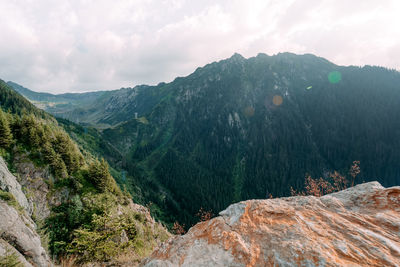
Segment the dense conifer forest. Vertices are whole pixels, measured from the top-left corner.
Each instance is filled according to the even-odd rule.
[[[177,78],[172,83],[161,83],[156,86],[141,86],[121,89],[99,97],[98,101],[71,112],[59,115],[80,122],[81,126],[65,121],[61,123],[67,131],[107,159],[119,174],[117,181],[124,183],[136,201],[148,205],[155,217],[171,225],[176,221],[189,226],[198,221],[196,215],[200,208],[211,211],[215,214],[234,202],[247,199],[290,195],[290,187],[301,190],[304,185],[304,178],[308,175],[327,178],[335,169],[346,176],[353,161],[358,160],[362,170],[355,183],[377,180],[385,186],[400,184],[399,154],[400,144],[398,136],[400,132],[400,75],[397,71],[378,67],[338,66],[324,59],[309,54],[301,56],[283,52],[275,56],[261,54],[248,60],[237,54],[228,59],[206,65],[188,76]]]
[[[103,159],[98,159],[82,147],[78,146],[52,116],[38,109],[0,80],[0,155],[8,162],[10,170],[14,170],[15,159],[27,158],[23,161],[32,162],[37,170],[49,168],[51,175],[43,178],[51,190],[47,197],[67,192],[67,199],[51,207],[51,215],[41,220],[32,216],[54,260],[58,262],[68,259],[72,254],[75,264],[82,264],[86,262],[118,262],[118,258],[125,253],[130,253],[130,262],[138,261],[152,250],[159,240],[165,240],[169,234],[159,225],[154,226],[145,215],[131,209],[131,196],[125,189],[121,190],[115,181],[110,172],[108,163]],[[9,202],[23,212],[11,194],[0,189],[0,198]],[[124,242],[119,241],[122,233],[127,236]]]

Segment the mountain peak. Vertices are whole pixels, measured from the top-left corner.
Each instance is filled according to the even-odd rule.
[[[229,59],[234,60],[245,60],[245,59],[242,55],[238,53],[234,53]]]

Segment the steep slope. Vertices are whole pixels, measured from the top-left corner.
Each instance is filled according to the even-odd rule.
[[[103,95],[90,106],[77,109],[68,114],[69,118],[104,129],[98,136],[102,143],[113,149],[104,150],[106,157],[120,173],[125,173],[128,188],[140,188],[140,200],[148,202],[153,214],[165,221],[172,223],[176,220],[189,226],[197,221],[196,214],[200,208],[217,212],[225,208],[231,203],[246,199],[288,195],[290,187],[301,188],[305,174],[327,177],[334,169],[346,175],[354,159],[361,161],[361,172],[355,183],[376,179],[385,186],[400,184],[400,171],[397,160],[400,156],[400,116],[400,74],[395,71],[377,67],[342,67],[312,55],[298,55],[284,53],[273,56],[263,54],[247,59],[237,54],[228,59],[206,65],[188,76],[154,86],[142,86],[113,91]]]
[[[32,266],[31,263],[37,266],[51,266],[51,262],[45,250],[42,246],[40,238],[36,231],[36,225],[29,216],[33,211],[32,206],[28,201],[19,184],[16,177],[10,173],[2,157],[0,155],[0,242],[0,257],[4,257],[12,255],[17,255],[18,260],[26,266]]]
[[[370,183],[361,184],[349,189],[317,198],[312,196],[261,200],[249,200],[232,205],[220,213],[219,217],[197,224],[186,235],[173,238],[159,247],[143,265],[147,267],[166,266],[244,266],[248,267],[267,266],[398,266],[400,262],[400,187],[385,188],[375,181]]]
[[[111,175],[107,162],[98,160],[89,152],[77,146],[52,116],[36,108],[0,80],[0,164],[0,198],[5,201],[0,202],[1,231],[0,252],[0,265],[5,261],[17,260],[30,262],[35,266],[47,266],[45,248],[57,263],[81,265],[89,263],[93,266],[102,266],[106,263],[115,266],[127,265],[134,266],[145,256],[149,254],[155,245],[167,238],[169,234],[162,225],[154,221],[145,207],[133,203],[129,193],[120,189]],[[2,158],[6,159],[8,167],[15,174],[15,178],[9,171]],[[4,112],[3,108],[13,112]],[[43,239],[42,246],[39,236]]]
[[[400,87],[400,76],[398,72],[377,67],[341,67],[312,55],[297,55],[286,53],[273,56],[261,55],[246,59],[237,54],[229,59],[207,65],[187,77],[175,79],[172,83],[159,85],[159,89],[169,93],[149,112],[138,118],[103,131],[103,137],[124,155],[124,162],[121,166],[153,191],[149,196],[153,204],[173,213],[180,222],[190,225],[198,220],[194,216],[201,207],[216,212],[223,209],[231,203],[245,199],[266,197],[270,193],[275,196],[289,195],[290,186],[301,189],[306,172],[314,176],[326,176],[335,169],[346,174],[353,160],[360,160],[362,171],[356,182],[368,181],[373,177],[386,186],[400,184],[400,171],[397,160],[400,156],[400,144],[398,136],[400,132]]]

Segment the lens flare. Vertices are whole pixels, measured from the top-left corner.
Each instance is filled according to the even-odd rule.
[[[255,111],[253,107],[249,106],[247,106],[244,110],[244,112],[243,110],[245,116],[247,117],[251,117],[253,116]]]
[[[305,89],[309,90],[312,89],[312,86],[309,86]]]
[[[274,105],[278,106],[282,104],[283,103],[283,99],[280,95],[276,95],[274,96],[272,101]]]
[[[330,83],[335,84],[341,81],[342,77],[340,72],[338,71],[333,71],[328,74],[328,79]]]

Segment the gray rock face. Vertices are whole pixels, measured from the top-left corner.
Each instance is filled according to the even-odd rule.
[[[4,160],[0,155],[0,189],[4,191],[10,192],[15,198],[18,202],[20,206],[24,208],[27,212],[29,214],[33,213],[32,212],[32,208],[22,190],[21,186],[18,182],[16,177],[10,173]]]
[[[4,201],[0,200],[0,238],[15,248],[20,254],[24,256],[26,260],[35,266],[46,267],[52,265],[46,252],[42,246],[39,235],[35,231],[35,226],[32,220],[24,214],[18,212],[17,210],[10,206]]]
[[[11,193],[15,198],[21,207],[23,207],[26,212],[17,210],[9,205],[6,201],[0,200],[0,255],[3,256],[12,253],[16,254],[23,265],[28,267],[33,266],[45,267],[52,266],[51,262],[46,252],[42,246],[39,235],[35,232],[36,226],[29,216],[32,214],[32,206],[27,199],[16,177],[10,173],[4,160],[0,156],[0,186],[1,190]]]
[[[50,172],[46,169],[43,170],[34,166],[29,160],[26,160],[25,155],[21,155],[16,159],[15,159],[14,163],[20,176],[20,183],[26,191],[27,193],[29,203],[33,206],[32,216],[38,220],[42,220],[46,218],[50,215],[50,208],[48,204],[49,200],[47,196],[49,192],[49,186],[45,182],[45,180],[49,180],[50,176]]]
[[[43,168],[35,166],[26,155],[22,154],[14,157],[14,165],[19,175],[18,181],[24,190],[29,203],[32,208],[32,218],[35,218],[36,222],[42,221],[48,217],[52,206],[57,206],[68,199],[70,191],[68,187],[59,188],[57,191],[51,191],[49,184],[54,183],[54,178],[48,167]]]

